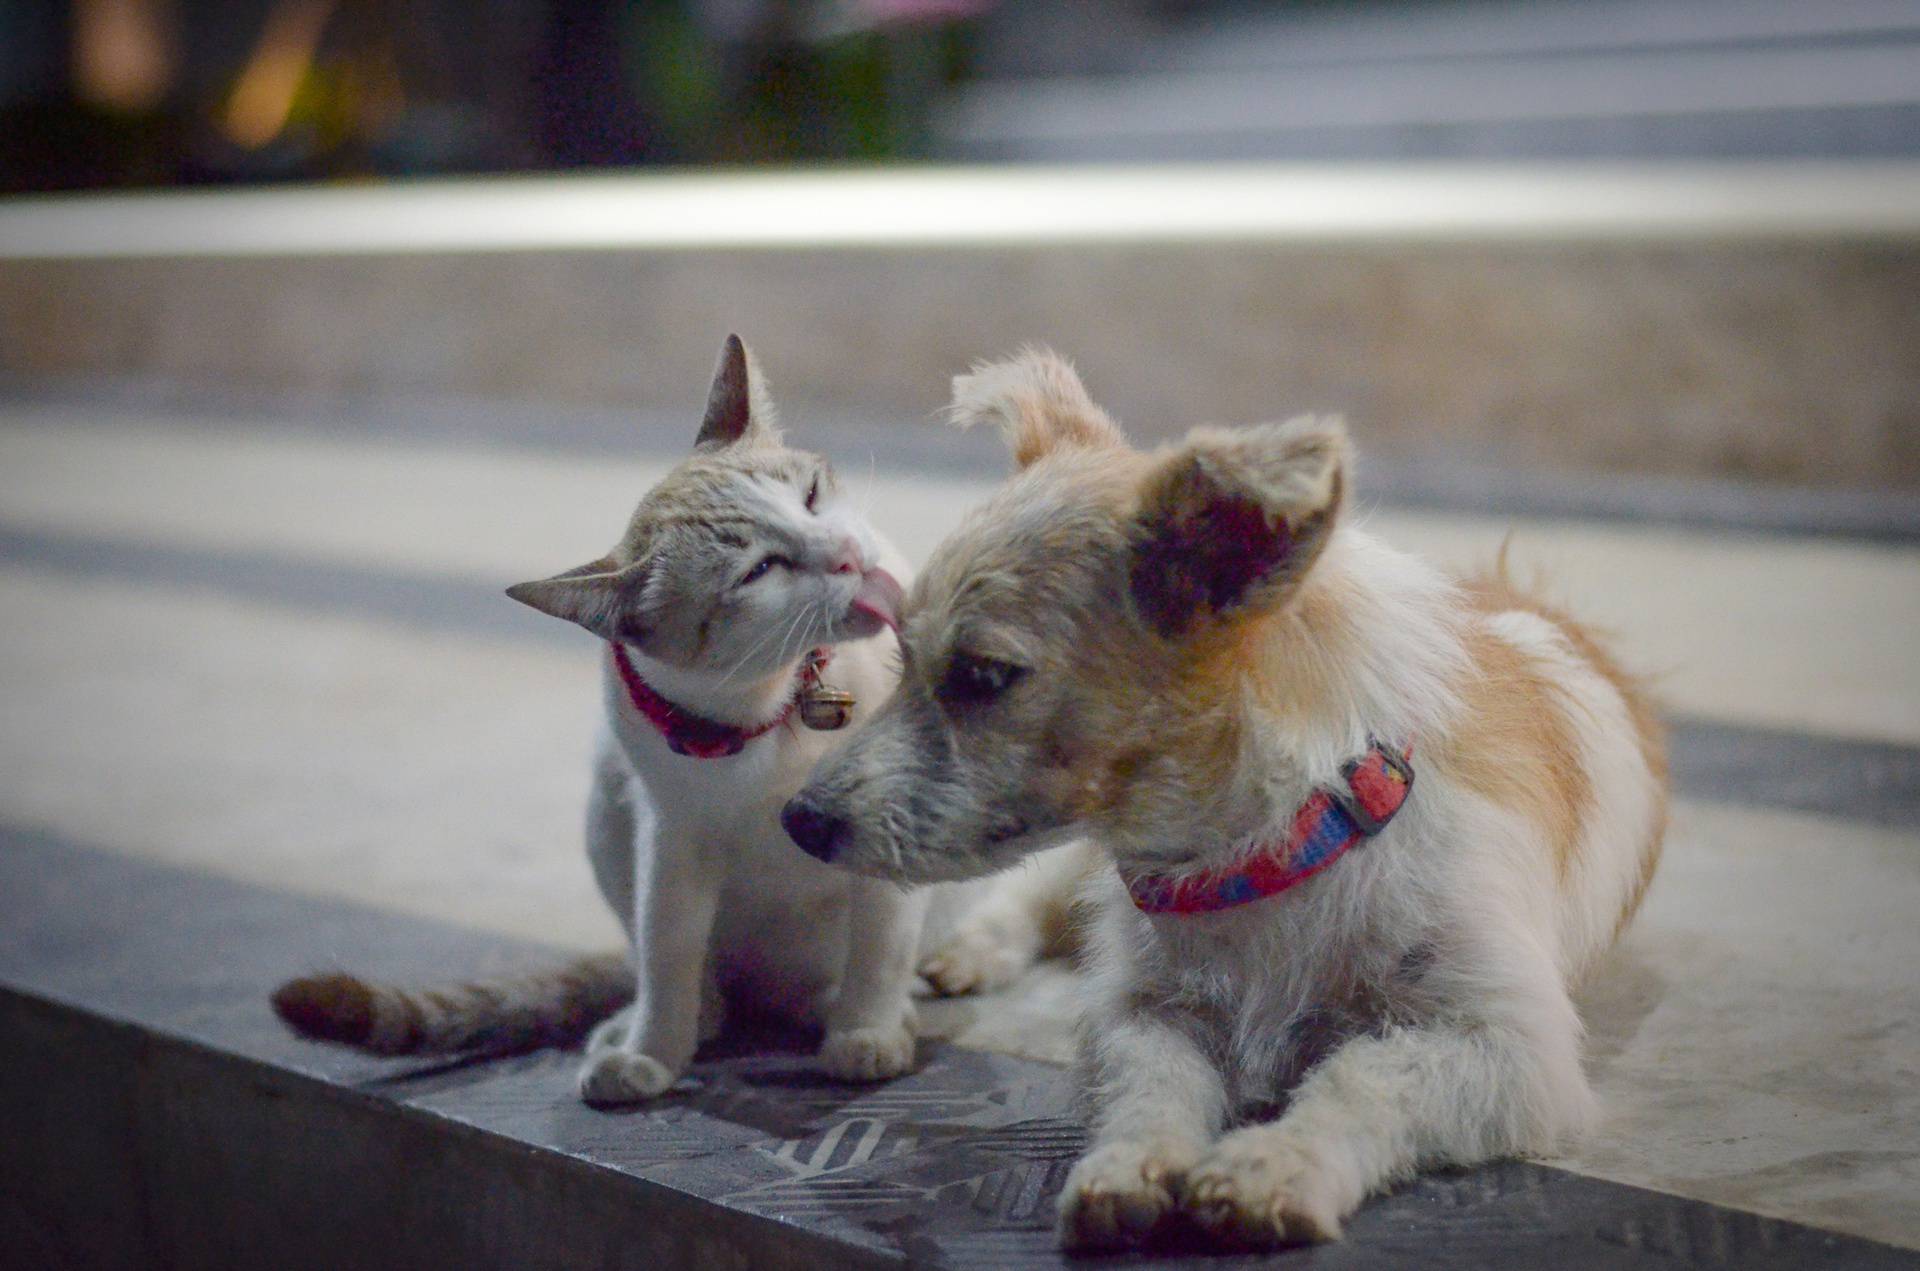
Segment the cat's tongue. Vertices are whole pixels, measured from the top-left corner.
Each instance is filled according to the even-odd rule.
[[[897,580],[884,569],[875,568],[866,572],[850,604],[850,611],[868,618],[897,632],[899,611],[903,600],[903,590]]]

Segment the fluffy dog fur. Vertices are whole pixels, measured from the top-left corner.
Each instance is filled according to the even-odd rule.
[[[835,830],[828,855],[856,871],[909,881],[989,873],[1068,834],[1088,832],[1119,868],[1098,871],[1089,964],[1095,998],[1083,1049],[1094,1141],[1061,1196],[1060,1236],[1070,1247],[1124,1247],[1178,1213],[1230,1244],[1329,1240],[1363,1198],[1424,1166],[1547,1151],[1594,1116],[1570,989],[1631,917],[1658,859],[1667,801],[1663,734],[1641,690],[1578,623],[1495,575],[1457,582],[1345,521],[1349,447],[1339,424],[1312,418],[1238,431],[1200,429],[1161,453],[1136,453],[1059,359],[1033,351],[955,381],[955,417],[1002,427],[1023,470],[931,559],[905,608],[905,679],[883,712],[795,798]],[[1389,827],[1311,881],[1277,896],[1206,915],[1148,915],[1131,904],[1121,875],[1174,877],[1222,867],[1285,835],[1296,808],[1373,738],[1414,747],[1417,785]]]

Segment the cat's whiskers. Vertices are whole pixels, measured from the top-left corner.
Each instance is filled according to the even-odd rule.
[[[813,610],[818,601],[811,601],[797,609],[792,620],[784,631],[778,648],[779,660],[783,663],[799,655],[803,650],[798,647],[789,647],[795,637],[804,627],[811,628]]]
[[[766,646],[768,639],[777,629],[780,633],[774,652],[776,662],[782,664],[789,662],[805,651],[809,641],[802,641],[794,646],[794,636],[804,628],[811,631],[826,614],[827,605],[824,600],[813,600],[798,607],[784,629],[771,625],[716,683],[715,688],[723,687],[750,662],[759,651]]]
[[[742,653],[716,683],[715,688],[724,688],[774,637],[776,632],[782,629],[776,623],[770,623],[762,634],[746,651]],[[791,636],[795,627],[790,624],[780,636],[777,648],[784,649],[786,642]],[[783,662],[787,659],[783,656],[779,660]]]
[[[834,606],[824,596],[814,601],[808,612],[807,629],[810,633],[807,639],[800,642],[799,648],[793,651],[797,654],[805,652],[817,642],[821,636],[831,634],[834,625],[832,619]]]

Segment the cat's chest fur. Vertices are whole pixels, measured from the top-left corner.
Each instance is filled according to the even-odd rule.
[[[892,685],[892,635],[885,634],[836,646],[823,681],[855,695],[854,715],[844,729],[817,732],[804,726],[797,713],[732,756],[701,759],[674,753],[657,727],[634,707],[608,659],[603,686],[609,729],[653,812],[654,824],[642,833],[638,887],[643,894],[650,883],[646,860],[653,852],[697,852],[702,868],[724,878],[712,950],[725,960],[749,954],[755,963],[784,966],[789,973],[824,987],[835,977],[844,954],[850,876],[806,857],[789,839],[778,822],[780,808],[824,756],[843,743],[881,705]]]
[[[854,713],[845,728],[823,731],[806,728],[796,709],[783,724],[748,742],[737,755],[698,759],[674,753],[661,731],[634,706],[610,659],[603,662],[603,697],[610,731],[648,794],[657,817],[700,836],[707,832],[763,837],[778,848],[778,859],[808,860],[788,840],[778,824],[778,810],[822,758],[838,746],[876,710],[892,687],[892,635],[885,634],[837,646],[822,681],[854,694]]]

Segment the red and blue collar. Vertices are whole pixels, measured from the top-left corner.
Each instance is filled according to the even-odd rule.
[[[1318,787],[1296,811],[1288,837],[1259,847],[1249,858],[1232,867],[1170,880],[1153,876],[1127,879],[1128,890],[1135,905],[1148,914],[1193,914],[1211,912],[1278,895],[1330,866],[1352,847],[1378,834],[1402,807],[1413,785],[1410,747],[1391,751],[1376,742],[1364,753],[1342,766],[1343,787]]]
[[[802,665],[793,690],[781,710],[769,720],[755,726],[737,726],[705,718],[674,703],[649,686],[633,666],[622,645],[610,641],[611,657],[633,707],[654,726],[675,754],[701,759],[720,758],[739,754],[748,743],[788,722],[809,690],[818,685],[821,672],[832,657],[829,648],[813,649]]]

